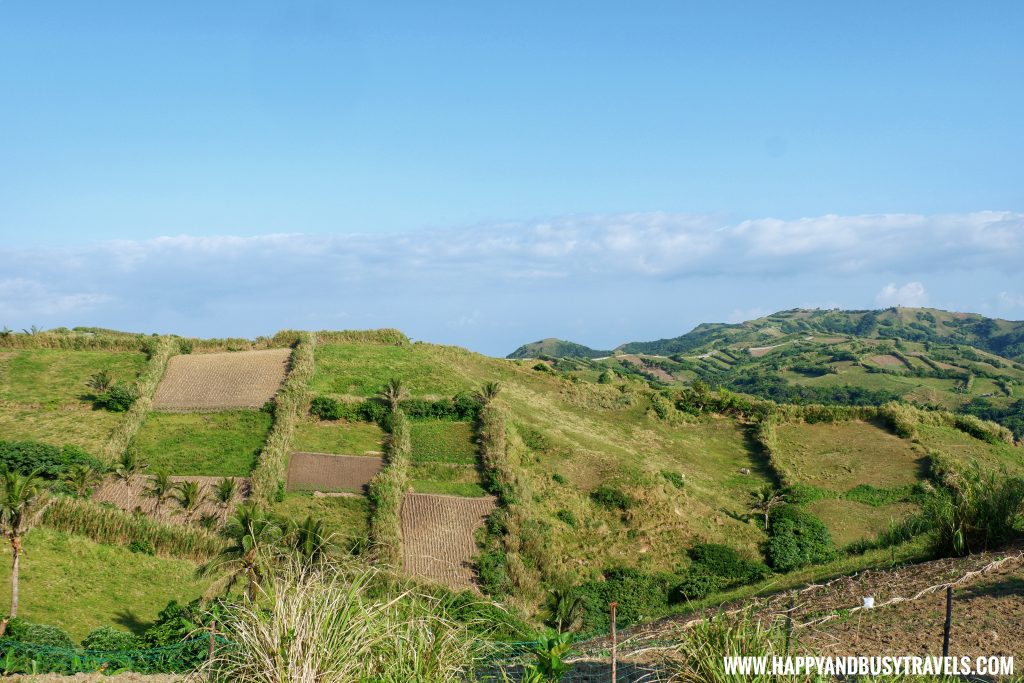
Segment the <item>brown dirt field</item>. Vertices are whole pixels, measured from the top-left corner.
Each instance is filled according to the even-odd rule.
[[[747,350],[752,357],[762,357],[768,354],[772,350],[782,345],[776,345],[761,347],[749,347]]]
[[[474,588],[474,576],[470,563],[477,550],[474,534],[495,507],[495,497],[471,498],[440,495],[410,493],[405,495],[401,510],[401,523],[403,538],[403,565],[405,573],[444,584],[454,589]]]
[[[144,493],[152,477],[141,475],[135,476],[130,487],[120,480],[112,476],[106,478],[93,494],[91,500],[98,503],[110,503],[125,511],[132,512],[138,510],[147,515],[154,516],[155,500]],[[214,489],[221,477],[199,476],[171,476],[173,482],[194,481],[199,482],[203,499],[213,495]],[[163,503],[161,514],[162,521],[174,523],[186,523],[186,519],[181,513],[177,501],[172,498]],[[193,520],[199,520],[205,515],[210,514],[221,517],[224,511],[213,502],[208,500],[201,504],[193,516]],[[250,489],[250,479],[236,477],[237,490],[234,505],[248,497]]]
[[[887,354],[877,355],[871,356],[869,360],[883,367],[897,367],[905,365],[898,357]]]
[[[334,491],[340,489],[360,490],[369,484],[371,480],[383,467],[383,458],[371,456],[353,456],[303,452],[297,452],[292,454],[288,469],[287,484],[287,491]]]
[[[274,397],[285,378],[291,353],[289,349],[264,350],[222,353],[180,355],[170,358],[166,373],[155,394],[153,404],[154,409],[168,411],[240,408],[258,408]]]
[[[695,622],[719,613],[747,609],[764,621],[782,622],[794,597],[793,622],[798,651],[837,656],[886,656],[941,655],[942,631],[945,613],[945,585],[955,583],[951,648],[951,656],[1024,656],[1024,556],[1018,548],[998,553],[982,553],[962,558],[949,558],[889,569],[869,570],[823,583],[729,604],[681,617],[673,617],[627,630],[620,640],[623,657],[630,658],[630,652],[644,652],[647,645],[676,640]],[[608,646],[606,637],[587,642],[582,651],[597,651]],[[871,610],[859,609],[865,596],[874,596],[876,607]],[[998,567],[990,565],[1005,559]]]

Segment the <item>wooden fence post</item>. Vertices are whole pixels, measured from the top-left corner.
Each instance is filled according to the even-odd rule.
[[[948,657],[951,632],[952,609],[953,603],[953,586],[947,586],[946,595],[946,614],[944,626],[943,643],[943,657]]]
[[[609,604],[611,619],[611,636],[612,640],[611,655],[611,679],[612,683],[617,683],[617,644],[616,621],[616,614],[617,602],[614,601]]]
[[[795,591],[790,598],[785,625],[785,655],[788,656],[790,652],[792,632],[793,628],[793,613],[795,609],[796,599]]]
[[[212,620],[209,631],[208,654],[208,662],[212,662],[214,655],[215,646],[216,628],[216,620]]]

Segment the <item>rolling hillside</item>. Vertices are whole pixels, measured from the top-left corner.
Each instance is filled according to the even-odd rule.
[[[555,338],[549,338],[523,345],[507,356],[511,359],[522,359],[546,357],[559,358],[563,357],[570,358],[597,358],[611,355],[612,351],[602,351],[593,349],[580,344]]]
[[[607,627],[607,598],[621,599],[623,624],[662,616],[739,584],[764,585],[825,576],[927,554],[918,531],[886,536],[921,510],[942,472],[979,464],[990,471],[1024,472],[1024,452],[1005,428],[943,410],[983,396],[1007,406],[1024,374],[1012,360],[956,345],[780,330],[769,345],[757,336],[724,337],[670,358],[621,353],[610,359],[562,358],[551,361],[496,359],[457,348],[410,341],[398,331],[288,332],[256,340],[198,340],[69,330],[0,338],[0,424],[16,426],[4,439],[55,446],[77,444],[105,469],[130,450],[145,462],[138,476],[151,483],[163,472],[185,482],[232,476],[245,484],[243,492],[286,524],[314,516],[333,534],[340,550],[396,566],[428,584],[486,594],[537,626],[552,588],[575,591],[584,602],[579,629],[594,634]],[[137,481],[122,512],[79,499],[72,515],[49,517],[49,530],[30,537],[37,557],[60,553],[61,534],[84,535],[96,544],[128,546],[145,530],[159,560],[198,561],[215,546],[234,501],[208,514],[192,511],[178,497],[140,502]],[[873,405],[838,407],[781,404],[706,388],[714,379],[769,375],[786,377],[787,386],[829,390],[832,377],[875,381],[871,391],[917,396],[936,409]],[[770,550],[774,538],[755,504],[765,490],[785,493],[795,524],[809,524],[821,538],[820,552],[785,560]],[[92,375],[106,368],[137,397],[127,413],[103,409],[84,387]],[[60,595],[77,621],[66,626],[77,634],[103,624],[110,615],[85,609],[86,595]],[[730,578],[707,575],[702,556],[728,552],[743,572]],[[53,619],[58,606],[37,592],[24,603],[28,618]],[[123,608],[141,616],[154,614],[153,593],[140,592]],[[117,534],[73,517],[118,519]],[[183,601],[207,586],[181,580]],[[194,560],[181,560],[173,544],[187,542]],[[110,471],[106,490],[129,489]],[[30,569],[22,586],[26,594],[44,589],[32,585]],[[132,554],[121,553],[117,559],[132,573]],[[400,380],[401,392],[386,393],[390,380]],[[149,569],[157,561],[143,553],[138,560]],[[163,530],[148,532],[139,515]],[[390,499],[385,482],[399,482]]]

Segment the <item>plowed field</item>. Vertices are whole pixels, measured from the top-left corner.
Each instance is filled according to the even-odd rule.
[[[405,496],[401,511],[401,522],[403,538],[403,565],[406,573],[441,583],[455,589],[473,588],[474,576],[470,563],[477,550],[473,534],[495,507],[494,497],[473,498],[439,495],[410,493]]]
[[[383,468],[383,461],[380,457],[366,456],[351,456],[304,452],[297,452],[292,454],[288,470],[287,491],[319,491],[360,490],[368,484],[375,474]]]
[[[146,495],[151,477],[139,475],[133,479],[131,486],[114,477],[109,477],[93,492],[92,501],[99,503],[110,503],[128,512],[141,512],[148,515],[154,515],[156,500]],[[216,486],[221,477],[187,476],[172,476],[171,480],[176,483],[184,481],[194,481],[199,482],[203,501],[191,518],[197,521],[207,514],[222,517],[224,513],[211,499]],[[160,518],[164,521],[182,523],[187,521],[173,495],[162,503]],[[246,498],[249,494],[250,486],[249,479],[236,477],[236,494],[232,507]]]
[[[196,410],[211,410],[235,408],[258,408],[274,397],[285,378],[291,351],[287,348],[252,351],[185,355],[175,356],[171,358],[165,375],[156,392],[153,403],[154,409],[167,411]]]

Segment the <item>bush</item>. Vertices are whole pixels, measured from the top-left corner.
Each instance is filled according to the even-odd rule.
[[[619,488],[609,485],[603,484],[590,493],[591,499],[600,506],[610,509],[617,509],[622,511],[626,511],[635,505],[636,501],[630,496]]]
[[[155,548],[151,541],[144,539],[142,540],[136,540],[131,542],[128,547],[131,552],[148,555],[155,555]]]
[[[825,562],[833,558],[835,554],[835,548],[828,530],[823,523],[812,514],[793,505],[789,504],[775,508],[770,515],[769,539],[766,545],[766,555],[772,568],[780,572],[787,572],[807,565]]]
[[[69,634],[59,627],[49,625],[32,623],[18,616],[10,620],[3,638],[25,643],[60,648],[74,649],[75,645]]]
[[[685,487],[685,479],[683,475],[677,472],[665,470],[661,471],[662,477],[679,490],[683,490]]]
[[[100,472],[106,471],[106,467],[79,447],[71,445],[59,447],[33,441],[0,441],[0,469],[4,468],[26,474],[39,469],[43,478],[51,480],[62,479],[74,465],[86,465]]]
[[[576,588],[573,592],[580,597],[583,610],[582,631],[586,633],[604,632],[610,628],[609,604],[612,600],[617,602],[617,625],[621,627],[652,617],[662,612],[668,605],[669,587],[677,580],[672,574],[651,574],[635,569],[624,568],[605,571],[604,581],[589,581]]]
[[[318,396],[311,401],[310,410],[311,414],[322,420],[337,420],[342,418],[342,411],[341,404],[336,400],[330,397]]]
[[[694,564],[683,576],[682,580],[673,587],[669,594],[669,603],[675,603],[699,600],[725,587],[728,583],[724,578],[715,574],[702,565]]]
[[[134,389],[122,384],[116,384],[95,399],[94,404],[98,407],[113,412],[125,412],[129,410],[138,397]]]
[[[720,544],[705,543],[696,545],[688,551],[694,566],[707,570],[710,574],[724,579],[726,584],[731,585],[756,581],[762,579],[770,573],[769,569],[763,562],[746,558],[741,555],[734,549]]]
[[[555,517],[569,526],[574,528],[577,526],[578,522],[574,514],[570,510],[564,509],[560,509],[555,513]]]
[[[82,648],[87,650],[111,652],[118,651],[126,651],[138,649],[143,645],[141,639],[133,634],[115,629],[109,626],[103,626],[91,631],[82,642]]]

